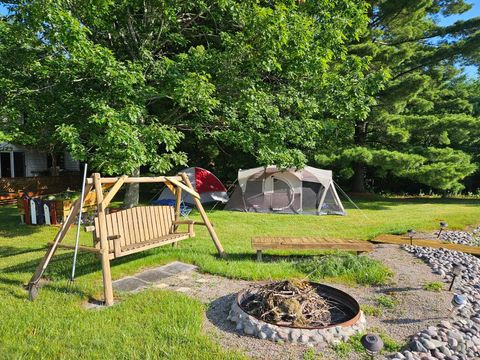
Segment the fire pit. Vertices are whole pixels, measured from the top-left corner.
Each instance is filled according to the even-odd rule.
[[[350,295],[338,289],[318,283],[302,281],[285,281],[253,286],[242,291],[238,294],[231,308],[228,319],[236,323],[236,329],[245,334],[268,340],[307,344],[334,344],[347,340],[351,336],[364,330],[366,325],[365,318],[357,301]]]

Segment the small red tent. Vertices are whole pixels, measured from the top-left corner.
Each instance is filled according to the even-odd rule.
[[[205,169],[197,167],[192,167],[180,171],[187,174],[188,177],[193,186],[200,195],[202,203],[217,202],[227,203],[228,199],[227,190],[220,180],[213,174],[209,171]],[[175,200],[174,194],[166,187],[161,193],[158,200]],[[193,200],[188,193],[183,192],[182,197],[185,204],[193,204]]]

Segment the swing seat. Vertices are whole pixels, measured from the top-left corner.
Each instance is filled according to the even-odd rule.
[[[112,213],[105,216],[106,220],[109,258],[113,259],[161,246],[174,243],[194,236],[193,226],[195,221],[175,221],[175,208],[172,206],[141,206]],[[100,249],[100,242],[99,221],[96,216],[94,229],[88,229],[94,231],[94,247]],[[188,232],[179,232],[178,227],[182,224],[188,225]]]

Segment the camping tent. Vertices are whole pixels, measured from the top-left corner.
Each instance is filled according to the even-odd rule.
[[[291,213],[315,214],[320,215],[329,214],[346,215],[345,211],[336,191],[332,177],[332,172],[307,166],[303,170],[288,169],[282,170],[274,166],[269,166],[238,171],[238,184],[225,208],[227,210],[258,212]]]
[[[190,167],[179,172],[186,173],[193,186],[199,194],[202,203],[216,202],[220,202],[224,203],[228,201],[227,189],[217,177],[209,171],[205,169],[197,167]],[[161,203],[165,201],[175,201],[175,195],[166,186],[161,193],[158,199]],[[182,199],[185,204],[193,205],[194,203],[192,198],[188,193],[184,192],[182,194]]]

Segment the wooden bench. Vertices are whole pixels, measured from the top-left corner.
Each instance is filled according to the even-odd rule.
[[[74,203],[73,207],[41,261],[38,265],[27,286],[30,300],[34,300],[38,293],[40,280],[58,248],[74,249],[96,253],[101,260],[104,291],[105,305],[110,306],[114,301],[110,264],[110,260],[168,244],[175,245],[178,241],[189,238],[194,236],[193,225],[200,225],[205,226],[217,250],[220,257],[226,256],[223,247],[200,201],[200,196],[196,191],[185,173],[174,176],[139,177],[129,177],[125,175],[120,177],[102,178],[99,173],[94,173],[91,178],[86,178],[82,194],[88,194],[93,188],[96,196],[96,208],[97,216],[94,222],[94,226],[88,226],[86,230],[94,233],[94,247],[82,246],[75,246],[62,243],[68,231],[81,211],[82,205],[86,199],[85,195]],[[175,195],[175,206],[143,206],[107,214],[109,204],[124,184],[133,184],[136,183],[164,183]],[[192,197],[201,217],[203,222],[196,222],[188,220],[180,220],[180,208],[183,190]],[[179,231],[180,225],[188,225],[188,231],[184,232]],[[109,191],[104,193],[108,187]]]
[[[193,228],[194,222],[190,220],[175,221],[175,208],[172,206],[141,206],[108,214],[105,215],[110,258],[112,259],[150,249],[159,246],[170,244],[174,244],[179,241],[195,236]],[[94,228],[87,229],[94,231],[94,247],[100,250],[100,233],[99,220],[96,216]],[[178,232],[178,227],[182,224],[188,225],[188,232]]]
[[[335,250],[356,251],[357,253],[373,251],[373,245],[367,241],[363,241],[343,239],[335,239],[320,237],[252,237],[252,247],[257,253],[257,260],[262,261],[262,250],[279,250]]]

